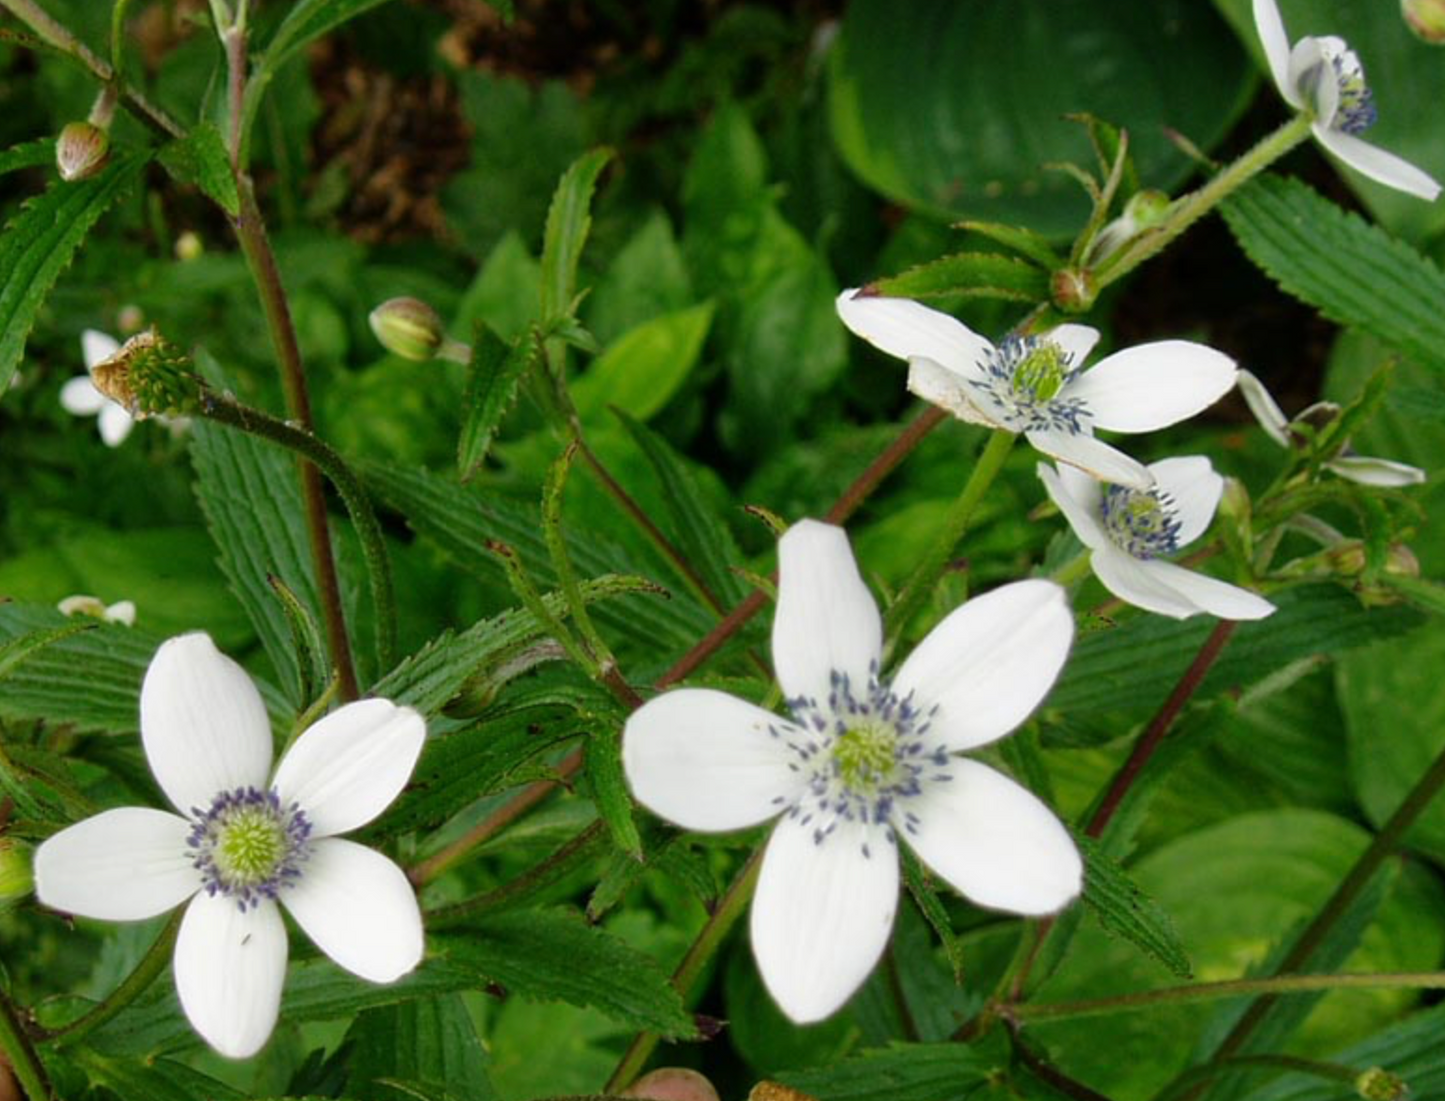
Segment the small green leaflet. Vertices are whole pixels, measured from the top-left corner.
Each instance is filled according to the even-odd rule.
[[[1240,189],[1221,209],[1232,231],[1249,258],[1287,293],[1311,305],[1336,322],[1368,331],[1435,372],[1445,372],[1445,272],[1416,250],[1334,204],[1298,180],[1264,176]]]
[[[1165,966],[1179,979],[1192,978],[1192,969],[1187,955],[1169,916],[1132,881],[1122,867],[1091,838],[1076,835],[1076,840],[1085,858],[1087,867],[1083,900],[1093,911],[1106,930],[1129,941]]]
[[[39,310],[61,272],[67,267],[81,242],[99,217],[133,186],[149,158],[140,152],[115,154],[110,165],[93,178],[75,182],[54,181],[44,193],[26,202],[0,238],[0,396],[6,393]]]
[[[869,289],[883,295],[918,298],[960,295],[969,297],[996,298],[1032,303],[1047,300],[1050,293],[1050,273],[1034,264],[1016,257],[993,254],[967,252],[951,255],[910,269],[898,275],[880,280]]]
[[[215,202],[230,216],[235,217],[239,213],[240,199],[223,138],[215,125],[208,121],[198,125],[186,136],[168,144],[161,149],[158,159],[170,175],[179,182],[194,185]]]
[[[540,315],[546,325],[571,313],[578,265],[591,225],[590,206],[598,177],[613,154],[609,148],[598,148],[583,154],[564,173],[555,191],[546,221],[541,266]]]
[[[20,144],[12,147],[0,153],[0,175],[26,168],[54,165],[55,156],[55,140],[47,137]]]
[[[510,345],[483,323],[479,323],[476,330],[471,359],[468,368],[466,392],[464,398],[465,420],[458,442],[458,472],[461,481],[467,482],[482,464],[501,421],[515,401],[521,379],[537,360],[542,350],[541,342],[534,331],[526,333]]]

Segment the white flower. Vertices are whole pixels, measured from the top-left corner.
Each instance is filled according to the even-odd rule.
[[[223,1055],[247,1058],[263,1047],[277,1019],[288,948],[279,901],[324,953],[347,970],[372,982],[391,982],[413,969],[422,957],[423,938],[419,907],[404,872],[384,855],[337,836],[372,820],[397,796],[411,774],[425,738],[425,723],[415,711],[378,698],[347,704],[303,731],[272,774],[272,735],[261,696],[243,669],[218,651],[207,634],[193,633],[169,640],[159,648],[147,671],[140,700],[142,740],[151,771],[178,814],[139,807],[112,809],[65,829],[40,845],[35,858],[36,894],[48,907],[116,922],[150,918],[188,901],[174,951],[175,984],[181,1004],[194,1029]]]
[[[1146,488],[1150,482],[1142,464],[1094,437],[1094,428],[1133,433],[1162,428],[1193,416],[1217,400],[1234,385],[1236,366],[1225,354],[1196,343],[1174,340],[1141,345],[1108,356],[1086,371],[1081,366],[1100,336],[1093,327],[1067,323],[1035,336],[1007,338],[997,347],[952,317],[912,301],[846,290],[835,300],[838,313],[849,329],[885,352],[909,361],[908,390],[964,420],[1023,434],[1037,450],[1112,482]]]
[[[1028,914],[1055,912],[1079,894],[1083,866],[1069,834],[1049,809],[1029,792],[985,765],[953,755],[1000,739],[1025,719],[1049,691],[1067,655],[1074,627],[1062,588],[1033,579],[1001,587],[956,609],[926,637],[888,681],[880,678],[882,622],[841,529],[806,519],[788,530],[779,543],[780,588],[771,639],[775,670],[793,716],[790,720],[714,689],[678,689],[655,698],[632,714],[623,733],[623,762],[635,796],[649,809],[686,829],[729,832],[780,816],[766,848],[752,908],[751,939],[761,976],[783,1011],[799,1024],[819,1020],[836,1011],[865,979],[888,941],[899,892],[898,838],[902,837],[931,869],[979,905]]]
[[[82,614],[107,622],[119,623],[129,627],[134,625],[136,614],[136,606],[132,601],[124,600],[107,606],[97,597],[85,594],[76,594],[63,599],[57,604],[58,611],[67,616]]]
[[[134,419],[122,405],[105,396],[93,383],[89,373],[98,365],[113,357],[120,350],[120,344],[112,337],[102,332],[88,329],[82,332],[82,353],[88,374],[75,377],[66,382],[61,391],[60,400],[66,411],[78,416],[98,416],[98,430],[106,446],[117,447],[128,437],[135,423]]]
[[[1346,479],[1361,484],[1379,487],[1395,488],[1423,483],[1427,474],[1420,468],[1396,461],[1354,454],[1346,444],[1340,453],[1324,462],[1325,468]],[[1288,448],[1294,446],[1290,421],[1258,378],[1248,371],[1241,369],[1239,383],[1241,393],[1254,416],[1269,437],[1281,446]],[[1318,402],[1305,409],[1295,418],[1296,422],[1312,423],[1319,418],[1333,419],[1339,412],[1338,406],[1325,402]]]
[[[1428,174],[1407,161],[1364,141],[1358,136],[1376,122],[1376,111],[1360,60],[1342,39],[1335,36],[1305,36],[1291,47],[1276,0],[1253,0],[1254,20],[1273,79],[1282,97],[1290,106],[1311,116],[1313,136],[1330,152],[1369,179],[1432,202],[1440,193],[1440,185]]]
[[[1203,455],[1166,459],[1148,466],[1154,485],[1143,490],[1104,484],[1070,467],[1037,466],[1048,493],[1091,554],[1089,563],[1101,583],[1118,598],[1146,610],[1180,619],[1203,613],[1236,620],[1259,619],[1275,611],[1273,604],[1244,589],[1175,565],[1162,559],[1200,536],[1211,522],[1223,490],[1223,481]]]

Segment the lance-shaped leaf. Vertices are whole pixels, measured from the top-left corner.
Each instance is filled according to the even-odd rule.
[[[540,294],[541,316],[548,323],[571,312],[578,265],[591,225],[590,208],[598,177],[612,155],[611,149],[599,148],[583,154],[564,173],[554,193],[545,228],[541,264],[542,277]]]
[[[157,158],[169,174],[178,181],[196,186],[232,217],[238,214],[240,203],[237,187],[224,141],[215,124],[208,121],[198,125],[185,136],[164,146]]]
[[[1085,856],[1087,868],[1083,900],[1095,913],[1105,929],[1129,941],[1165,966],[1180,979],[1190,979],[1192,971],[1188,957],[1169,916],[1131,880],[1122,867],[1091,838],[1076,835],[1076,839]]]
[[[465,418],[458,443],[458,473],[463,482],[469,481],[484,461],[500,423],[515,401],[522,378],[541,353],[541,343],[534,332],[527,332],[510,345],[482,322],[476,328],[464,399]]]
[[[1020,258],[987,253],[967,252],[950,255],[912,268],[898,275],[879,280],[872,288],[881,295],[914,298],[953,296],[996,298],[1031,303],[1046,300],[1050,292],[1050,273],[1036,264]]]

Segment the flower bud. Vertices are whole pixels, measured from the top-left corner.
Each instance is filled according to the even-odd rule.
[[[1081,313],[1087,311],[1092,305],[1098,293],[1097,283],[1089,269],[1063,268],[1054,272],[1051,282],[1051,293],[1054,304],[1062,311],[1072,313]]]
[[[432,307],[419,299],[408,297],[397,297],[384,302],[373,310],[369,316],[369,324],[380,343],[389,351],[405,359],[416,361],[426,361],[435,357],[446,339],[441,319]]]
[[[656,1069],[640,1078],[623,1093],[624,1097],[642,1099],[646,1101],[719,1101],[719,1094],[708,1079],[696,1071],[686,1068],[669,1067]]]
[[[1411,30],[1420,40],[1432,45],[1445,45],[1445,0],[1401,0],[1401,14]]]
[[[174,252],[177,259],[184,262],[198,259],[204,252],[204,245],[201,239],[195,232],[187,230],[178,236],[174,245]]]
[[[0,911],[7,909],[15,903],[29,895],[33,889],[33,876],[31,856],[29,846],[13,838],[0,837]]]
[[[91,368],[91,379],[98,390],[122,406],[137,420],[159,415],[182,416],[197,412],[202,382],[191,372],[191,358],[152,328],[132,337],[112,356]]]
[[[62,128],[56,144],[56,163],[61,178],[68,182],[83,180],[91,177],[102,171],[109,158],[110,143],[107,131],[89,122],[72,122]]]
[[[1409,1086],[1400,1077],[1379,1067],[1373,1067],[1359,1074],[1355,1081],[1355,1088],[1358,1095],[1366,1101],[1403,1101],[1410,1096]]]

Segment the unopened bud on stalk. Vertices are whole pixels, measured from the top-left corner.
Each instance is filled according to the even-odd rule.
[[[1140,234],[1162,223],[1172,203],[1168,195],[1160,190],[1147,189],[1138,192],[1129,199],[1120,215],[1101,229],[1089,249],[1087,261],[1090,265],[1097,265]]]
[[[657,1069],[640,1078],[624,1092],[621,1096],[649,1101],[719,1101],[719,1094],[708,1079],[696,1071],[686,1068],[666,1067]]]
[[[414,297],[397,297],[384,302],[373,310],[369,316],[369,323],[379,342],[389,351],[408,360],[425,361],[435,358],[446,339],[441,318],[430,305]]]
[[[1363,543],[1358,540],[1348,540],[1330,547],[1325,552],[1325,557],[1336,575],[1355,576],[1363,573],[1366,565],[1366,555]],[[1383,572],[1390,575],[1413,578],[1420,576],[1420,563],[1410,547],[1402,543],[1393,543],[1387,548]]]
[[[29,846],[13,838],[0,837],[0,911],[4,911],[31,893],[33,889],[32,861]]]
[[[1409,1086],[1400,1077],[1379,1067],[1372,1067],[1359,1075],[1355,1082],[1355,1088],[1358,1095],[1366,1101],[1403,1101],[1410,1096]]]
[[[1421,40],[1432,45],[1445,45],[1445,0],[1401,0],[1401,14],[1413,33]]]
[[[1091,271],[1086,268],[1063,268],[1054,272],[1051,282],[1051,293],[1054,304],[1062,311],[1074,313],[1086,312],[1092,305],[1098,293],[1097,283]]]
[[[153,328],[132,337],[111,357],[92,368],[91,375],[94,385],[104,394],[121,405],[137,420],[153,416],[183,416],[197,413],[203,383],[193,372],[191,359],[184,351],[167,341]]]
[[[62,128],[56,143],[56,164],[61,178],[69,183],[93,177],[104,168],[109,158],[110,143],[107,131],[89,122],[71,122]]]

